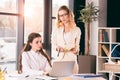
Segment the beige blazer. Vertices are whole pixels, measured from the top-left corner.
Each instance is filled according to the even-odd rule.
[[[54,28],[52,32],[51,41],[52,46],[52,50],[51,54],[52,52],[52,57],[55,58],[57,57],[58,52],[56,51],[56,47],[59,46],[60,46],[68,50],[69,50],[76,47],[76,48],[78,51],[79,53],[79,46],[81,34],[80,28],[76,27],[72,29],[71,30],[70,32],[64,33],[63,29],[64,31],[64,27],[59,27],[61,28]]]

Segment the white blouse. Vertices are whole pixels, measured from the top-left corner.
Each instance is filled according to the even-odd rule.
[[[32,50],[25,52],[22,53],[22,69],[23,73],[32,74],[40,74],[40,75],[44,73],[42,72],[50,72],[51,68],[51,67],[48,62],[46,58],[47,57],[44,57],[41,53],[37,52],[37,53]]]

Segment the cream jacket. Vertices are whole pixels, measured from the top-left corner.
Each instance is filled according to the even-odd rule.
[[[79,53],[79,45],[80,41],[81,33],[80,29],[77,27],[76,27],[70,30],[72,31],[65,33],[64,33],[64,27],[59,27],[61,28],[54,28],[52,32],[51,40],[52,48],[52,57],[55,58],[57,57],[58,52],[56,51],[56,47],[59,46],[63,47],[65,49],[69,50],[73,48],[76,48],[78,51]],[[65,36],[64,34],[65,34],[67,35]]]

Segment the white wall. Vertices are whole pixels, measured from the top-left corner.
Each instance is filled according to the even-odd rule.
[[[100,8],[99,17],[99,27],[106,27],[107,25],[107,0],[99,0],[99,10]]]

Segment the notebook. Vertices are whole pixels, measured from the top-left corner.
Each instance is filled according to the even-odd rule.
[[[72,75],[73,71],[73,66],[74,68],[75,61],[57,61],[53,62],[53,64],[52,69],[49,75],[53,77],[61,77],[68,76]]]
[[[71,76],[76,77],[90,78],[100,77],[104,77],[104,75],[103,74],[75,74]]]

